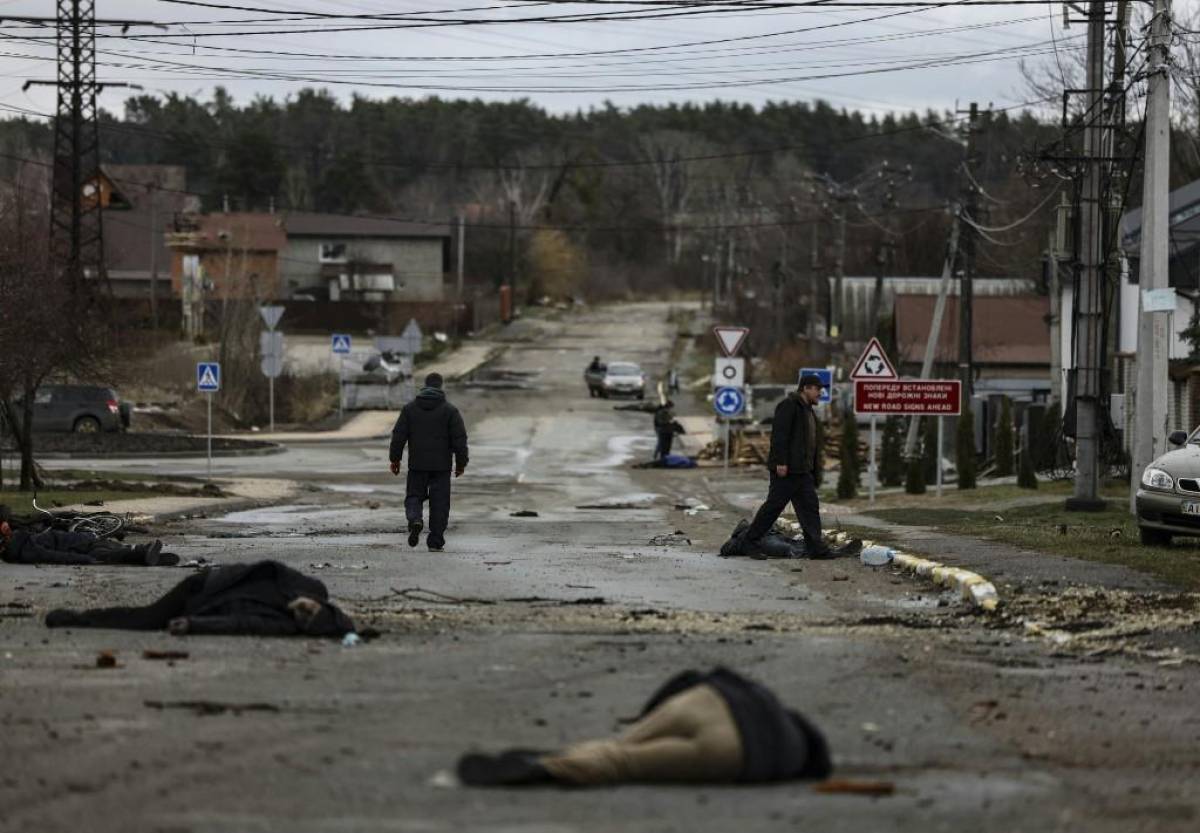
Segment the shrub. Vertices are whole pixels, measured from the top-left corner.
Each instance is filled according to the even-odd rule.
[[[883,431],[880,477],[883,485],[891,487],[902,485],[905,474],[904,460],[902,456],[903,436],[902,420],[898,417],[889,417],[885,419]]]
[[[843,426],[841,440],[840,460],[841,468],[837,485],[837,496],[841,499],[848,499],[856,497],[859,483],[858,438],[857,423],[853,413],[847,413],[843,418]]]
[[[915,455],[908,460],[905,483],[905,491],[910,494],[924,494],[926,491],[925,474],[925,467],[923,458]]]

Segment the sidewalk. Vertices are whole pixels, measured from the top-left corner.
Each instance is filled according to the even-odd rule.
[[[232,496],[220,498],[173,496],[108,501],[101,507],[74,504],[55,509],[56,512],[71,511],[90,513],[100,510],[120,515],[128,514],[140,521],[148,523],[195,515],[221,514],[262,505],[268,505],[287,501],[302,492],[301,484],[290,480],[259,478],[240,478],[227,481],[218,481],[218,485]]]

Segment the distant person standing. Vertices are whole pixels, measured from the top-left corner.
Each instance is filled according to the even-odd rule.
[[[673,395],[678,394],[680,390],[679,377],[678,371],[674,368],[670,368],[667,374],[667,392]]]
[[[673,409],[674,405],[673,401],[668,400],[655,409],[653,416],[653,423],[656,435],[656,445],[653,460],[661,460],[671,453],[676,424]]]
[[[822,468],[822,428],[814,409],[820,399],[823,386],[820,376],[807,374],[801,377],[798,390],[791,393],[775,409],[772,426],[770,450],[767,463],[769,471],[769,493],[744,535],[745,541],[753,546],[769,531],[788,503],[792,503],[801,527],[808,558],[829,558],[835,556],[823,540],[817,484]]]
[[[409,452],[405,505],[410,547],[416,547],[423,528],[423,504],[427,499],[430,505],[427,544],[430,551],[442,551],[445,543],[444,535],[449,521],[451,490],[451,469],[457,478],[463,474],[468,462],[467,435],[461,413],[445,399],[442,375],[430,372],[425,379],[425,385],[414,399],[403,407],[393,429],[390,450],[390,470],[395,475],[399,475],[401,459],[407,444]]]

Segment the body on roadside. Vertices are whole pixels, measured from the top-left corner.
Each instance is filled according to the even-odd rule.
[[[414,399],[403,407],[393,429],[389,455],[392,474],[398,475],[404,451],[408,448],[408,471],[406,485],[405,507],[410,546],[416,546],[423,527],[423,507],[426,500],[430,503],[427,543],[430,550],[439,551],[444,547],[444,534],[449,521],[451,490],[451,469],[456,477],[463,475],[468,462],[467,432],[460,412],[446,400],[442,387],[443,381],[440,374],[430,372],[425,379],[425,385]]]
[[[162,552],[162,542],[157,540],[150,543],[130,546],[83,531],[73,532],[49,528],[35,532],[10,526],[6,519],[0,522],[0,559],[10,563],[66,565],[93,565],[100,564],[119,565],[172,566],[178,563],[178,556]]]

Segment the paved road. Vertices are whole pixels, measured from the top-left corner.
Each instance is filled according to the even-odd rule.
[[[642,473],[627,466],[652,450],[648,415],[613,411],[610,402],[587,399],[579,375],[591,354],[638,360],[654,374],[669,363],[675,335],[662,304],[600,308],[560,321],[526,321],[512,328],[494,379],[521,380],[522,387],[452,388],[471,428],[472,466],[455,485],[455,513],[445,554],[409,549],[403,540],[399,481],[386,472],[386,449],[379,443],[296,445],[280,456],[215,460],[216,473],[303,479],[313,488],[292,504],[171,525],[162,532],[182,555],[224,562],[277,558],[321,576],[357,619],[386,631],[378,641],[354,649],[323,642],[44,630],[38,620],[48,606],[149,601],[186,574],[178,569],[0,568],[0,830],[324,831],[899,830],[1195,830],[1199,805],[1195,666],[1057,646],[969,612],[914,580],[844,562],[757,562],[714,557],[748,487],[744,477],[727,486],[710,470]],[[475,791],[440,787],[436,774],[470,748],[553,747],[577,738],[611,733],[673,671],[719,664],[735,667],[766,682],[827,730],[841,776],[893,780],[898,793],[881,799],[816,794],[804,783],[772,787],[632,787],[587,791]],[[121,468],[200,473],[203,461],[130,461]],[[170,664],[141,658],[144,648],[186,649],[190,657]],[[207,715],[178,705],[187,700],[252,707]],[[715,508],[689,517],[675,505],[698,496]],[[100,649],[117,651],[117,669],[93,668]]]

